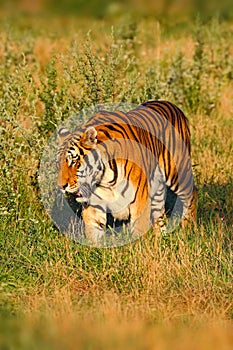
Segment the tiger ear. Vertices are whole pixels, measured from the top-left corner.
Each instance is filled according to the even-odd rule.
[[[70,135],[70,131],[67,129],[62,127],[62,129],[61,127],[58,131],[58,136],[60,143],[64,143],[62,142]]]
[[[88,127],[83,134],[80,140],[81,143],[85,146],[93,147],[97,142],[97,130],[93,127]]]

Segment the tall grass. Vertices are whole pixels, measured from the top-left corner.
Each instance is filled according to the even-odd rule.
[[[232,166],[233,162],[232,85],[232,44],[231,25],[214,20],[204,25],[199,23],[187,34],[166,35],[166,28],[150,19],[129,23],[124,21],[112,28],[102,24],[99,30],[87,34],[59,31],[56,36],[49,36],[44,40],[40,30],[31,32],[15,22],[13,29],[5,26],[1,27],[0,96],[1,126],[0,160],[1,304],[1,315],[0,322],[4,337],[0,339],[0,347],[7,349],[102,348],[182,348],[210,349],[217,344],[220,350],[232,346],[232,273],[233,189]],[[178,104],[189,117],[192,134],[192,148],[195,177],[199,190],[198,227],[177,231],[161,237],[150,235],[129,246],[103,250],[81,246],[69,240],[56,230],[48,217],[41,203],[38,182],[38,167],[43,150],[51,134],[61,122],[74,113],[93,104],[120,101],[139,103],[151,98],[168,99]]]

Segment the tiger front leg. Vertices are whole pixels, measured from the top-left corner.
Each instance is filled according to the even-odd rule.
[[[132,231],[132,235],[133,239],[135,239],[141,236],[145,236],[149,230],[151,225],[150,222],[150,211],[151,205],[149,197],[148,196],[146,201],[143,198],[139,201],[140,203],[135,202],[134,205],[131,205],[130,210],[130,215],[131,221],[130,219],[130,224]]]
[[[106,232],[105,233],[106,222],[107,224],[106,216],[106,212],[103,211],[90,206],[87,206],[89,207],[83,209],[82,215],[84,223],[85,229],[85,233],[86,237],[91,245],[96,246],[100,244],[104,237]]]

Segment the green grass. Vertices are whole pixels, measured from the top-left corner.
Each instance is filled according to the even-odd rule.
[[[0,348],[5,349],[92,349],[178,348],[211,349],[217,344],[219,350],[232,346],[232,320],[233,316],[232,285],[233,180],[232,173],[233,156],[232,41],[232,23],[214,19],[206,23],[187,23],[183,31],[171,32],[169,27],[150,18],[131,21],[123,16],[115,19],[113,29],[109,20],[88,22],[82,27],[84,19],[74,25],[73,18],[40,19],[20,18],[12,23],[10,19],[2,21],[0,49],[0,119],[0,246],[1,271]],[[132,245],[113,249],[99,249],[82,246],[68,239],[56,229],[43,208],[38,181],[39,162],[47,142],[55,128],[74,113],[98,103],[121,102],[140,103],[152,98],[168,99],[184,110],[190,121],[192,136],[192,149],[195,178],[199,191],[198,223],[196,228],[182,230],[157,238],[150,234]],[[86,35],[90,27],[95,30]],[[44,30],[51,24],[50,31]]]

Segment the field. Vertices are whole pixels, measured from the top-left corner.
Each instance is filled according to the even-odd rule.
[[[0,349],[18,349],[212,349],[225,350],[233,348],[233,256],[232,252],[233,212],[233,24],[231,19],[222,17],[202,18],[180,15],[180,17],[130,14],[117,12],[98,18],[52,15],[39,16],[32,8],[31,14],[12,12],[9,16],[1,11],[0,42],[0,241],[1,274],[0,295]],[[157,238],[150,234],[132,245],[111,249],[88,248],[70,240],[57,230],[43,208],[38,180],[38,171],[43,150],[56,127],[73,114],[92,105],[121,101],[138,104],[152,98],[169,100],[177,104],[186,114],[190,123],[195,181],[199,189],[198,220],[196,228],[179,229]]]

